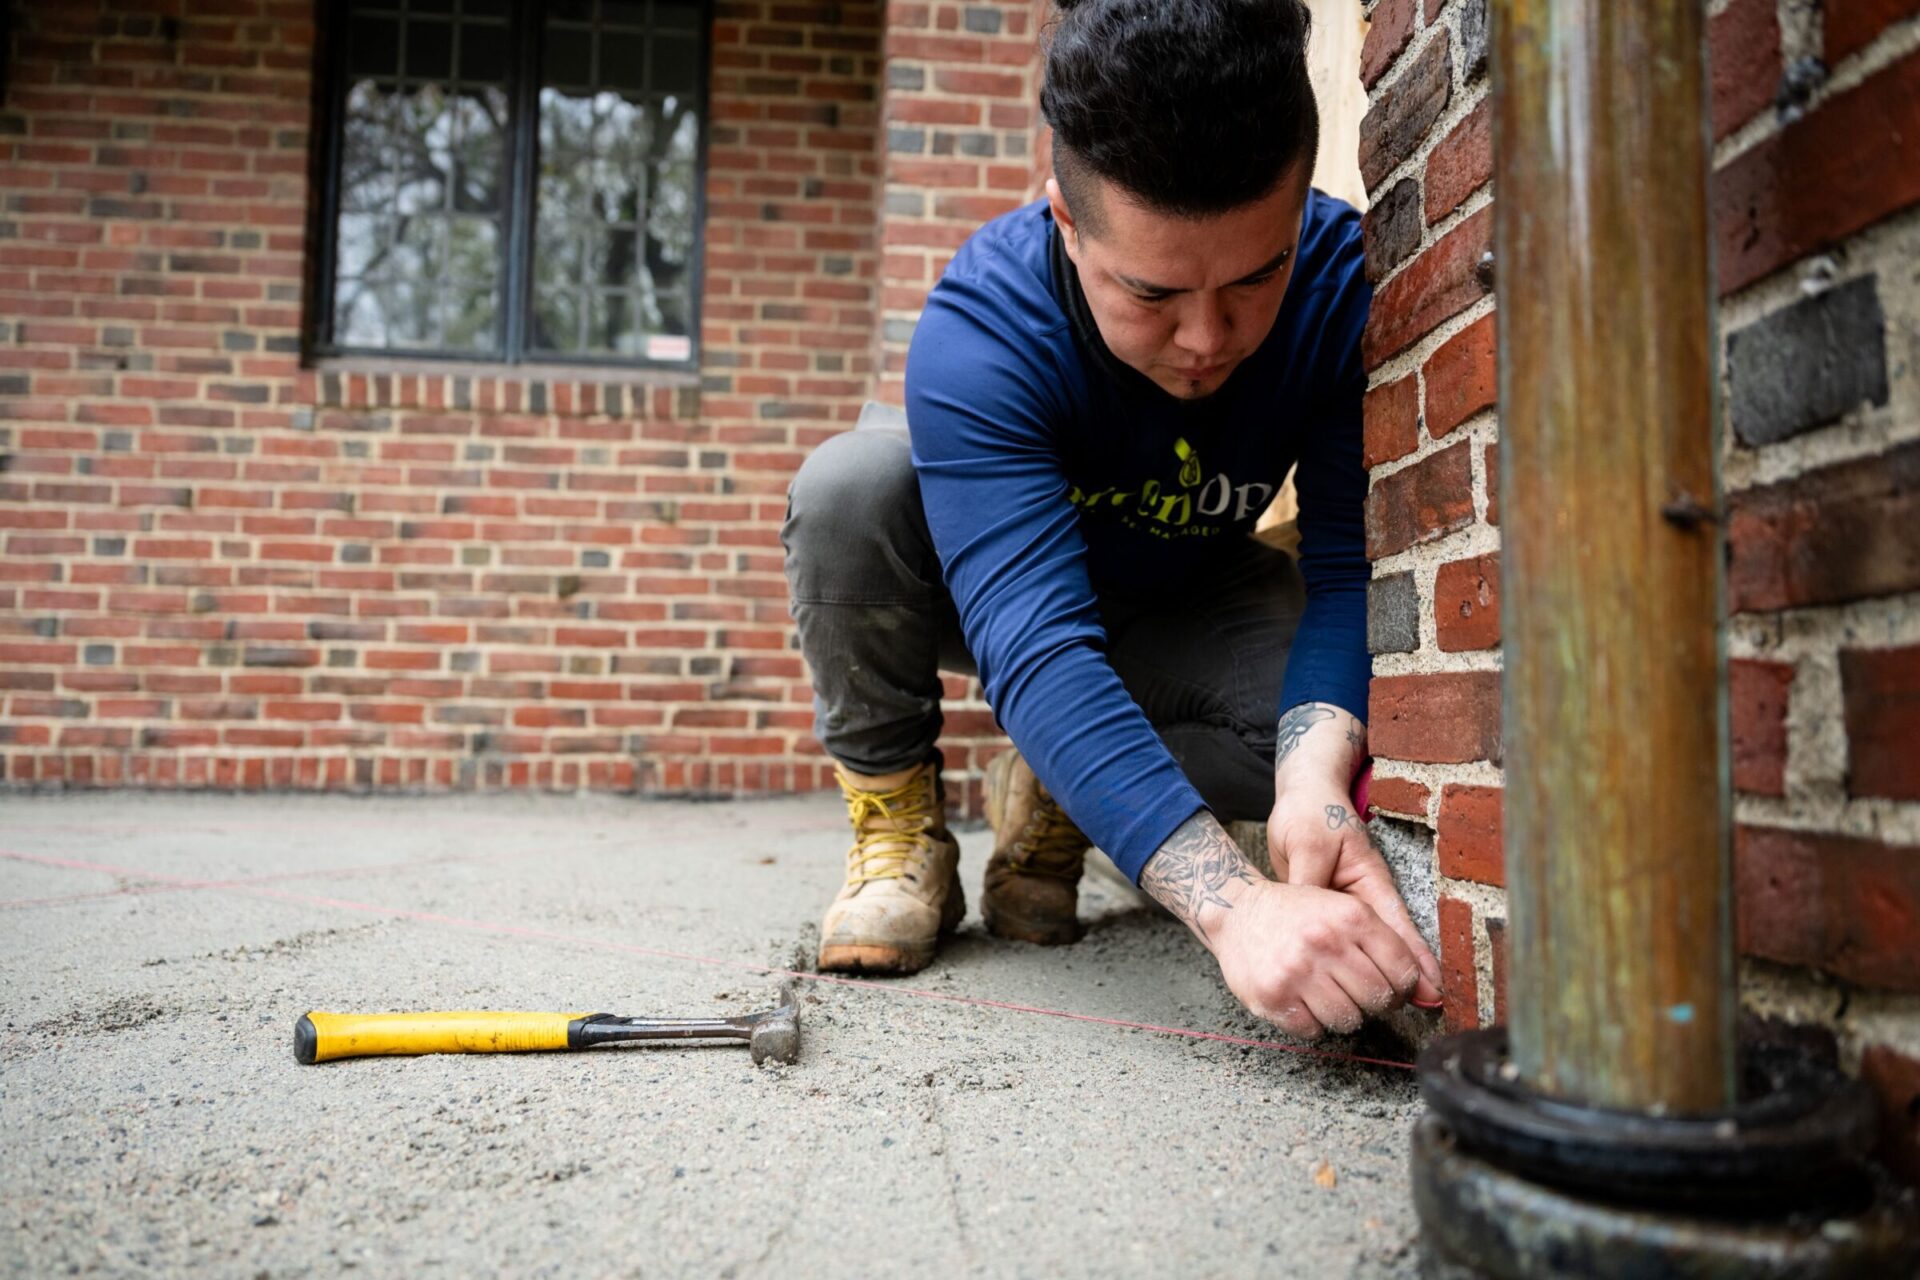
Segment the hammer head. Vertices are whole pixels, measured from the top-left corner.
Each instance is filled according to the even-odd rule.
[[[749,1046],[752,1061],[756,1066],[769,1059],[790,1064],[797,1060],[800,1044],[800,1032],[798,1004],[792,989],[788,988],[783,993],[782,1003],[777,1008],[752,1016]]]

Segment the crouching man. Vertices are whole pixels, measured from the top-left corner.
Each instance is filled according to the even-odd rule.
[[[871,405],[858,428],[820,446],[795,476],[784,534],[794,616],[817,691],[817,736],[836,761],[855,831],[844,886],[824,917],[821,968],[905,974],[926,965],[965,910],[955,842],[944,826],[938,739],[942,669],[976,673],[1016,749],[992,761],[987,800],[997,842],[985,875],[982,914],[995,935],[1048,945],[1077,939],[1076,886],[1090,841],[1195,932],[1247,1008],[1301,1037],[1348,1030],[1408,999],[1437,1000],[1438,971],[1348,797],[1367,750],[1361,338],[1369,304],[1356,211],[1310,187],[1318,120],[1305,62],[1308,17],[1300,0],[1079,0],[1063,4],[1047,48],[1042,108],[1055,133],[1048,198],[987,223],[960,250],[929,299],[910,348],[905,415]],[[1250,539],[1254,523],[1297,463],[1300,564]],[[1265,817],[1277,883],[1252,868],[1221,823]]]

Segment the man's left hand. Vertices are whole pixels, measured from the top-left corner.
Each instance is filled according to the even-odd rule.
[[[1366,904],[1405,941],[1419,962],[1423,977],[1413,999],[1429,1005],[1439,1001],[1439,969],[1431,951],[1412,922],[1384,860],[1367,835],[1362,817],[1353,810],[1349,787],[1365,756],[1365,727],[1355,716],[1328,703],[1309,703],[1291,709],[1281,718],[1276,756],[1275,804],[1268,822],[1268,846],[1274,874],[1281,882],[1326,888],[1351,895]]]

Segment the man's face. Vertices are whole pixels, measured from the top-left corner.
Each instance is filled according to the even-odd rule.
[[[1048,181],[1049,201],[1102,338],[1115,356],[1178,399],[1198,399],[1218,391],[1237,366],[1258,348],[1270,332],[1291,277],[1308,187],[1303,175],[1288,174],[1269,196],[1225,213],[1201,219],[1182,218],[1147,209],[1103,179],[1088,174],[1102,213],[1097,233],[1084,235],[1074,223],[1056,182]]]

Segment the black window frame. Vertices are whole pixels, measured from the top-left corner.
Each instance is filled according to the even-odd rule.
[[[350,0],[319,0],[320,36],[315,45],[318,72],[313,117],[322,145],[318,147],[321,199],[315,203],[309,241],[316,247],[306,328],[308,360],[430,361],[458,367],[588,368],[638,372],[698,373],[701,360],[713,44],[715,0],[700,0],[703,12],[699,33],[695,88],[699,107],[693,219],[696,238],[690,266],[689,355],[680,361],[529,350],[536,189],[539,169],[539,102],[544,26],[541,0],[508,0],[508,39],[516,51],[507,88],[511,114],[504,242],[502,318],[497,327],[498,349],[490,353],[444,349],[342,346],[333,340],[338,225],[346,95],[349,85],[346,35]]]

